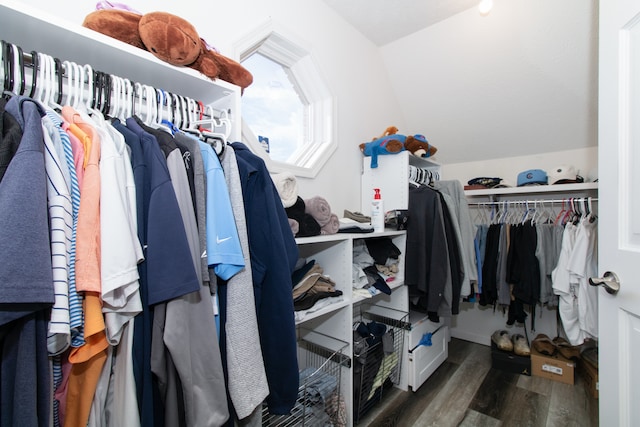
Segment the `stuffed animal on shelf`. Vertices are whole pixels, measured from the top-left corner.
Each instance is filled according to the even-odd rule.
[[[414,156],[425,158],[433,156],[437,152],[437,148],[429,144],[424,136],[424,135],[417,134],[413,136],[407,136],[404,145],[405,149],[412,153]]]
[[[212,80],[220,79],[239,86],[243,90],[253,82],[253,77],[250,72],[239,63],[219,53],[205,42],[190,23],[182,18],[165,12],[153,12],[143,15],[128,10],[118,9],[101,9],[90,13],[84,18],[83,26],[142,49],[147,50],[160,59],[175,66],[185,66],[196,70]]]
[[[396,133],[398,129],[394,126],[389,126],[381,136],[375,138],[371,141],[366,143],[361,143],[359,147],[362,153],[366,156],[371,156],[371,161],[370,168],[378,168],[378,155],[391,154],[395,154],[404,150],[404,142],[406,138],[404,135],[400,135]]]

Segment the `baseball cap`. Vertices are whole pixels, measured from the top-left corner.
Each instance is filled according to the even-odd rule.
[[[545,171],[540,169],[531,169],[519,173],[517,179],[517,187],[531,185],[547,184],[548,179]]]
[[[575,183],[584,182],[583,178],[577,174],[576,169],[571,165],[560,165],[550,170],[549,175],[549,184],[556,184]]]

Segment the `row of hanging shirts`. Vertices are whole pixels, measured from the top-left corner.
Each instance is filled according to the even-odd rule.
[[[586,217],[595,220],[596,216],[594,205],[599,199],[592,197],[585,198],[548,199],[530,200],[515,200],[482,202],[468,203],[478,208],[473,220],[477,224],[499,224],[503,223],[512,224],[523,224],[528,221],[532,223],[565,225],[568,221],[575,222]]]
[[[62,105],[68,105],[76,109],[85,107],[109,117],[123,120],[136,114],[146,125],[165,128],[173,134],[180,129],[216,143],[216,150],[219,154],[224,145],[217,142],[226,143],[231,133],[231,122],[227,110],[217,111],[200,101],[111,74],[95,70],[88,64],[82,65],[66,60],[62,61],[49,55],[34,51],[24,52],[20,46],[2,40],[0,77],[5,95],[15,94],[27,96],[59,111]]]
[[[587,285],[587,279],[597,274],[597,197],[581,198],[497,201],[468,203],[477,208],[474,220],[477,227],[476,241],[485,243],[486,252],[479,254],[479,273],[480,305],[493,304],[509,305],[509,321],[524,322],[526,315],[523,310],[523,304],[529,304],[533,312],[538,303],[552,307],[558,307],[558,314],[567,339],[575,346],[588,337],[594,338],[597,334],[597,295],[594,288]],[[512,246],[521,252],[512,258],[521,261],[517,269],[509,268],[509,255],[505,264],[499,260],[504,254],[499,249],[500,244],[496,237],[490,242],[489,234],[505,227],[510,230],[510,243],[503,247],[510,253]],[[533,234],[524,240],[524,231]],[[498,249],[498,256],[490,255]],[[519,271],[527,273],[523,275],[513,273]],[[525,281],[528,286],[519,288]],[[532,331],[534,326],[532,313]],[[523,253],[522,248],[529,248]]]

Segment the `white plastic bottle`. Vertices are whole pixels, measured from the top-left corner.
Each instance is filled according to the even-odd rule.
[[[371,207],[371,222],[374,232],[383,232],[385,229],[384,221],[384,217],[383,200],[381,199],[380,188],[374,188],[374,192],[375,192]]]

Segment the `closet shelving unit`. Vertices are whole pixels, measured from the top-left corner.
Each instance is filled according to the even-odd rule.
[[[398,283],[397,287],[389,297],[381,299],[376,305],[395,309],[405,313],[404,326],[404,339],[400,377],[396,387],[406,391],[410,389],[416,391],[446,359],[448,355],[449,330],[442,319],[440,323],[430,322],[424,313],[409,311],[409,289],[403,284]],[[417,168],[440,174],[441,166],[431,158],[419,158],[406,151],[395,154],[378,156],[378,168],[370,168],[371,157],[363,157],[362,162],[361,195],[361,211],[369,215],[374,188],[380,188],[385,211],[408,208],[409,196],[409,177],[411,168]],[[406,232],[402,231],[404,238],[396,243],[404,254],[406,247]],[[431,346],[420,345],[425,334],[431,334]],[[400,270],[404,272],[404,263]]]
[[[329,276],[336,284],[336,289],[343,291],[342,300],[329,305],[317,311],[310,312],[297,322],[298,331],[313,331],[347,343],[340,367],[342,371],[340,388],[347,411],[347,425],[354,425],[354,421],[357,417],[359,408],[354,403],[352,397],[355,389],[353,373],[353,332],[354,320],[364,317],[368,319],[372,317],[385,324],[392,325],[403,333],[408,326],[404,318],[408,311],[408,296],[402,275],[397,276],[389,285],[392,290],[391,295],[381,294],[368,298],[352,295],[352,266],[354,242],[358,240],[384,237],[388,238],[403,251],[406,241],[406,232],[388,229],[381,233],[353,234],[342,233],[300,238],[296,239],[301,257],[316,261],[323,269],[323,274]],[[399,370],[388,373],[395,374],[392,379],[394,384],[401,389],[407,389],[407,380]],[[400,363],[398,367],[402,366],[407,345],[402,335],[402,340],[397,340]],[[400,271],[403,271],[404,257],[401,253],[399,260]]]

